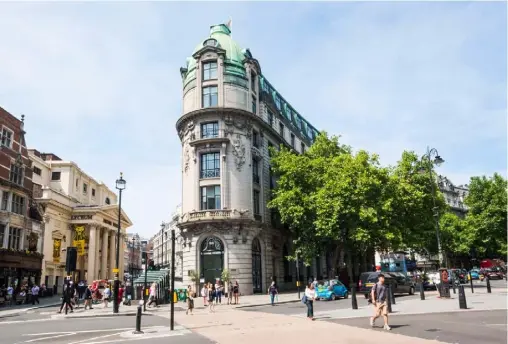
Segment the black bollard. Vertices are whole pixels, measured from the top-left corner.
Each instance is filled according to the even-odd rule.
[[[396,304],[396,302],[393,289],[391,285],[389,289],[390,295],[390,299],[392,304]]]
[[[424,284],[422,281],[420,284],[420,296],[421,300],[425,300],[424,285]]]
[[[459,305],[460,309],[467,309],[467,305],[465,293],[464,287],[465,286],[461,285],[458,287],[459,291]]]
[[[491,293],[491,288],[490,279],[488,276],[486,279],[487,292],[490,293]]]
[[[456,283],[455,281],[457,280],[453,279],[451,281],[452,285],[453,293],[456,294]]]
[[[356,293],[356,288],[357,287],[353,286],[351,288],[352,309],[357,310],[355,309],[359,309],[358,308]]]
[[[471,272],[469,272],[469,276],[471,289],[471,292],[474,293],[473,278],[472,280]]]
[[[142,307],[140,304],[137,308],[136,321],[136,328],[134,332],[133,330],[133,334],[142,334],[145,332],[141,331],[141,323],[142,311]]]
[[[387,310],[388,313],[392,313],[391,300],[391,288],[389,284],[387,287],[388,288],[388,292],[386,296]]]

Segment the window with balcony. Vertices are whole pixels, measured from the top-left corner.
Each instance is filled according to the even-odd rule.
[[[259,148],[261,145],[260,137],[258,132],[254,130],[252,133],[253,145],[254,147]]]
[[[205,123],[201,124],[201,138],[214,138],[218,137],[219,133],[219,126],[218,122],[208,122],[210,123]]]
[[[12,197],[11,208],[11,212],[21,215],[24,215],[25,213],[25,198],[16,194],[13,194]]]
[[[5,127],[3,127],[2,130],[2,137],[1,142],[3,147],[4,146],[10,148],[12,148],[12,143],[13,131]]]
[[[291,138],[290,136],[291,144],[291,146],[294,150],[295,148],[295,136],[292,132],[291,134]]]
[[[12,164],[10,170],[10,176],[9,178],[11,182],[16,184],[18,185],[22,185],[23,183],[23,167],[20,165],[16,164]]]
[[[37,174],[37,175],[41,176],[42,171],[41,170],[41,169],[35,166],[33,168],[33,173]]]
[[[279,122],[279,133],[283,138],[284,136],[284,124],[281,122]]]
[[[203,81],[217,79],[217,75],[218,67],[216,60],[212,62],[207,62],[203,64]]]
[[[61,177],[61,172],[52,172],[51,179],[53,181],[59,181]]]
[[[253,207],[254,215],[260,215],[260,193],[258,190],[254,190],[253,193]]]
[[[274,124],[274,116],[272,112],[268,110],[267,115],[268,123],[269,123],[272,128]]]
[[[202,99],[203,107],[214,107],[218,105],[218,87],[216,86],[211,86],[209,87],[203,87],[202,92]]]
[[[252,165],[253,181],[257,184],[261,183],[260,182],[259,171],[259,164],[258,160],[254,159],[252,161]]]
[[[201,187],[201,210],[206,210],[221,209],[221,198],[220,185],[214,185],[208,186]]]
[[[2,197],[2,199],[1,210],[6,211],[8,210],[9,198],[10,193],[5,191],[4,190]]]
[[[18,250],[20,249],[21,238],[22,232],[22,228],[11,227],[9,228],[8,247],[9,249]]]
[[[252,99],[252,111],[255,115],[257,112],[257,102],[256,97],[253,96]]]
[[[201,155],[201,163],[200,178],[216,178],[220,177],[220,155],[219,151],[214,153],[207,153]]]

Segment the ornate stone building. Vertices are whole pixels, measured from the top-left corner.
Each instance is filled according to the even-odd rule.
[[[93,280],[114,278],[113,270],[116,264],[116,256],[118,212],[117,195],[103,183],[97,181],[80,169],[73,161],[63,161],[53,153],[42,153],[32,148],[29,153],[33,171],[34,199],[42,210],[45,227],[43,251],[44,259],[42,264],[44,283],[50,286],[56,285],[60,290],[63,284],[63,279],[66,275],[65,267],[67,247],[74,246],[78,248],[77,270],[74,276],[76,280],[87,280],[90,284]],[[122,209],[121,220],[121,228],[120,253],[125,252],[127,234],[125,230],[133,224]],[[119,274],[123,277],[124,269],[124,259],[121,253],[119,263]]]
[[[461,185],[455,186],[446,176],[439,175],[437,181],[439,189],[442,192],[446,202],[450,208],[452,212],[460,217],[464,217],[468,210],[468,208],[464,201],[469,191],[468,185]]]
[[[233,279],[239,282],[242,295],[265,291],[272,278],[276,278],[281,287],[295,285],[295,267],[285,259],[291,250],[291,241],[275,213],[265,207],[276,181],[270,170],[269,147],[287,146],[300,153],[309,147],[319,132],[297,112],[268,81],[262,73],[260,65],[248,49],[242,49],[231,37],[230,27],[221,24],[212,26],[209,37],[198,44],[181,73],[183,84],[183,113],[175,125],[182,144],[182,213],[178,223],[182,254],[182,272],[184,284],[192,284],[191,279],[195,272],[199,273],[201,283],[216,280],[226,268]],[[322,276],[325,269],[324,260],[318,259],[313,266],[300,270],[303,277]]]

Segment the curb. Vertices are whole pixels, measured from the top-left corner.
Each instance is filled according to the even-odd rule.
[[[234,307],[236,309],[247,308],[260,307],[265,306],[269,306],[272,304],[270,303],[262,303],[264,304],[260,304],[242,305]],[[292,303],[301,302],[300,300],[290,300],[288,301],[280,301],[275,303],[275,305]]]
[[[93,318],[112,317],[130,316],[135,317],[137,313],[116,313],[118,314],[112,313],[105,313],[107,314],[103,314],[77,315],[64,315],[63,314],[62,319],[66,319],[85,318]],[[153,316],[153,314],[149,313],[143,313],[143,316]]]
[[[32,310],[54,307],[60,305],[60,303],[53,303],[55,304],[50,304],[39,306],[32,307],[20,309],[16,312],[12,313],[9,313],[5,315],[1,315],[2,311],[0,311],[0,319],[5,318],[17,316]],[[10,311],[8,310],[3,310],[6,311]]]

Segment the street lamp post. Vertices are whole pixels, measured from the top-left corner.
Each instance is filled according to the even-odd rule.
[[[174,329],[174,298],[175,276],[175,241],[176,239],[174,226],[171,230],[171,267],[170,265],[171,271],[171,277],[170,283],[171,293],[170,300],[171,298],[170,309],[170,330],[173,331]]]
[[[119,279],[119,269],[120,251],[120,247],[121,241],[120,243],[121,229],[121,212],[122,192],[126,186],[126,182],[123,178],[123,174],[120,172],[120,178],[116,180],[116,189],[119,190],[119,204],[117,230],[117,235],[116,258],[116,262],[114,282],[114,292],[113,309],[113,313],[119,313],[119,303],[118,298],[120,282]]]
[[[161,261],[160,265],[162,269],[164,266],[164,234],[166,225],[163,221],[160,226],[161,226],[161,232],[160,239],[161,252],[162,254]]]
[[[435,224],[436,234],[438,249],[439,265],[444,264],[446,267],[446,259],[445,261],[441,245],[440,229],[439,222],[439,213],[438,209],[436,205],[436,190],[434,185],[435,181],[433,175],[433,165],[440,166],[444,161],[438,153],[437,149],[433,148],[427,147],[427,151],[422,158],[422,160],[426,160],[427,162],[426,166],[428,171],[431,185],[432,198],[433,202],[433,213]]]

